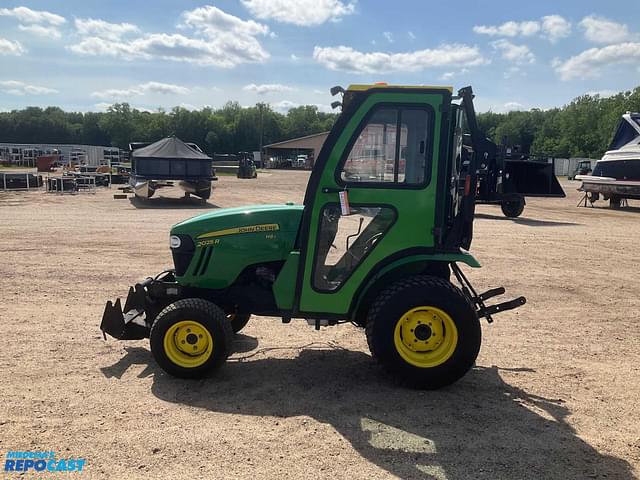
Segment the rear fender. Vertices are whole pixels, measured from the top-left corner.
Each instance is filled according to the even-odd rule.
[[[441,253],[412,255],[397,260],[383,267],[372,277],[368,280],[364,287],[360,289],[353,302],[350,316],[355,323],[363,327],[366,322],[366,316],[368,307],[378,293],[391,283],[408,276],[426,274],[449,279],[450,271],[449,264],[458,262],[463,263],[473,268],[480,268],[480,264],[470,253],[462,251],[458,253]]]

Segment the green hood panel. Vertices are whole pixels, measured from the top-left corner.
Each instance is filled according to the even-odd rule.
[[[189,235],[193,240],[196,248],[188,269],[178,280],[182,285],[203,288],[221,289],[232,285],[240,274],[246,267],[260,263],[284,261],[294,248],[304,207],[300,205],[260,205],[246,207],[215,210],[189,219],[175,225],[171,230],[171,234]]]
[[[252,225],[277,223],[280,230],[288,231],[297,230],[304,207],[300,205],[261,205],[220,209],[193,217],[174,225],[171,230],[171,234],[187,234],[195,237],[206,233],[210,231],[252,226]]]

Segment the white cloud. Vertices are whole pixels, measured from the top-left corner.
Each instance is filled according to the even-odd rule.
[[[77,44],[67,47],[75,54],[90,56],[109,56],[129,60],[142,59],[146,60],[155,59],[194,63],[200,65],[216,66],[223,68],[231,68],[243,63],[257,63],[266,61],[270,56],[257,40],[255,35],[268,35],[269,28],[251,20],[244,21],[217,8],[209,6],[183,12],[181,28],[194,30],[200,37],[195,38],[181,34],[153,33],[126,39],[113,37],[134,32],[131,24],[110,24],[93,20],[92,33],[100,28],[102,37],[85,35]]]
[[[541,18],[540,21],[509,21],[499,25],[479,25],[473,27],[473,31],[478,34],[493,36],[512,37],[510,38],[522,36],[528,37],[539,34],[551,41],[554,42],[561,38],[567,37],[571,31],[571,24],[560,15],[549,15]]]
[[[389,43],[393,43],[394,41],[393,35],[391,32],[387,31],[383,32],[383,34],[385,38]]]
[[[0,56],[19,56],[26,52],[26,50],[20,42],[8,40],[9,39],[0,38]]]
[[[19,24],[18,26],[19,30],[32,34],[39,36],[52,39],[57,39],[61,38],[61,32],[54,26],[47,26],[36,24],[27,25]]]
[[[14,18],[24,24],[47,24],[57,26],[64,24],[66,21],[65,17],[46,11],[41,11],[33,10],[23,6],[22,6],[11,9],[5,8],[0,8],[0,16],[9,16]]]
[[[330,105],[322,104],[302,104],[294,102],[287,100],[283,100],[271,104],[272,108],[278,112],[285,113],[289,111],[290,109],[295,108],[302,106],[315,106],[319,112],[328,113],[335,112]]]
[[[253,83],[247,85],[243,87],[243,90],[255,93],[262,95],[271,93],[280,92],[290,91],[294,90],[292,87],[280,84],[262,84],[258,85]]]
[[[127,23],[118,23],[120,24],[110,23],[99,19],[87,18],[76,18],[74,22],[77,30],[80,35],[97,37],[116,41],[121,39],[123,35],[139,32],[139,28],[133,24]]]
[[[94,92],[90,95],[97,98],[124,98],[136,96],[142,96],[151,93],[166,95],[168,94],[179,95],[186,94],[190,91],[188,88],[178,85],[151,81],[124,89],[110,89]]]
[[[105,102],[99,102],[101,103],[94,104],[94,108],[98,111],[106,111],[112,104],[113,103]]]
[[[619,91],[607,89],[602,90],[594,91],[589,91],[585,93],[586,95],[593,96],[598,96],[603,98],[607,98],[615,95],[621,92],[619,92]]]
[[[491,36],[504,36],[508,37],[525,36],[530,36],[539,32],[541,28],[539,22],[535,21],[525,21],[521,22],[509,21],[497,26],[488,26],[482,25],[473,27],[473,31],[479,34],[483,34]]]
[[[410,40],[414,40],[416,39],[416,35],[411,31],[410,32],[409,30],[407,34]]]
[[[595,48],[589,49],[563,62],[556,59],[552,64],[562,80],[570,80],[574,78],[591,77],[598,76],[603,68],[616,64],[631,63],[636,63],[640,62],[640,42],[628,42],[619,44],[606,46],[601,48]]]
[[[290,57],[292,61],[296,61],[300,58],[298,56],[292,53],[290,56]]]
[[[51,88],[27,84],[21,81],[13,80],[8,80],[6,81],[0,81],[0,91],[8,94],[21,96],[24,95],[40,95],[58,93],[58,91]]]
[[[281,112],[286,112],[292,108],[294,108],[300,106],[300,104],[291,101],[285,100],[277,102],[276,102],[270,105],[274,108],[274,110]]]
[[[517,102],[511,101],[513,102],[508,102],[504,104],[504,108],[506,112],[513,111],[518,111],[523,110],[525,109],[524,105],[521,104]]]
[[[414,72],[423,70],[427,68],[459,65],[474,66],[490,63],[481,54],[478,48],[459,44],[445,44],[433,49],[427,49],[403,53],[372,52],[368,53],[358,51],[346,46],[330,47],[315,47],[313,57],[317,62],[329,69],[358,73]]]
[[[454,72],[446,72],[441,75],[440,79],[444,81],[448,81],[454,78],[455,74]]]
[[[195,111],[200,110],[200,107],[197,106],[189,103],[180,103],[179,107],[190,111]]]
[[[93,37],[84,38],[80,43],[70,46],[70,50],[77,54],[91,56],[109,56],[122,58],[126,60],[143,59],[147,60],[156,58],[166,60],[185,62],[229,68],[242,63],[259,62],[266,60],[269,56],[261,47],[257,50],[244,50],[236,48],[226,50],[220,46],[225,43],[195,38],[191,38],[178,34],[149,34],[130,41],[115,42]]]
[[[571,33],[571,23],[559,15],[550,15],[542,17],[542,29],[548,39],[553,43],[562,38],[568,37]]]
[[[189,11],[182,12],[182,18],[185,25],[194,28],[195,30],[213,38],[219,35],[232,34],[252,37],[258,35],[265,35],[269,33],[269,29],[266,25],[258,23],[252,20],[244,21],[237,17],[226,13],[218,8],[208,5]]]
[[[504,39],[502,39],[491,42],[493,48],[500,51],[503,58],[517,64],[535,63],[535,56],[526,45],[516,45]]]
[[[355,11],[356,0],[347,2],[339,0],[241,0],[242,4],[250,11],[252,15],[260,19],[269,19],[284,23],[288,23],[303,26],[319,25],[329,21],[339,21],[344,16],[353,14]]]
[[[105,102],[102,102],[94,104],[94,108],[98,111],[106,112],[114,103]],[[142,112],[151,113],[158,111],[158,110],[151,109],[146,107],[131,105],[130,106],[132,110],[137,110]]]
[[[54,39],[60,39],[61,33],[57,27],[61,26],[62,24],[66,23],[66,19],[59,15],[46,11],[33,10],[23,6],[11,9],[5,8],[0,8],[0,16],[4,16],[13,17],[21,23],[17,27],[22,31],[36,35]]]
[[[603,44],[611,44],[623,42],[632,38],[627,25],[616,22],[599,16],[592,15],[583,18],[579,23],[580,27],[584,29],[584,35],[586,39],[594,43]]]

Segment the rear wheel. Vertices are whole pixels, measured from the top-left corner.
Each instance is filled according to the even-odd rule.
[[[222,310],[214,304],[206,300],[193,298],[180,300],[168,306],[159,313],[154,322],[150,334],[151,351],[158,364],[169,374],[183,378],[196,378],[201,377],[222,364],[230,354],[233,338],[233,334],[231,324]]]
[[[434,389],[449,385],[465,375],[475,362],[479,351],[481,340],[480,324],[473,306],[461,291],[445,280],[428,276],[416,276],[395,283],[381,293],[371,306],[367,320],[366,331],[369,347],[375,359],[399,382],[415,388]]]
[[[525,198],[521,196],[516,199],[501,202],[501,208],[504,215],[511,218],[515,218],[521,215],[524,209],[525,205]]]

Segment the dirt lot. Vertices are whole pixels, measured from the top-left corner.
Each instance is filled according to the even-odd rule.
[[[0,455],[9,450],[54,450],[60,458],[85,457],[88,465],[78,478],[331,478],[536,479],[636,478],[640,471],[640,285],[637,257],[640,234],[640,208],[623,211],[577,208],[576,182],[564,183],[568,199],[530,199],[521,219],[506,220],[497,207],[479,207],[473,250],[485,268],[467,271],[478,288],[504,285],[512,296],[524,294],[529,302],[521,309],[498,316],[494,324],[483,326],[484,343],[475,369],[456,385],[431,393],[396,388],[371,362],[363,331],[349,325],[315,331],[302,320],[285,325],[272,318],[253,319],[235,344],[236,353],[217,375],[202,381],[184,381],[168,377],[154,365],[146,341],[125,342],[103,341],[98,326],[105,300],[125,295],[129,285],[170,265],[168,230],[173,223],[211,208],[302,200],[307,174],[300,172],[262,173],[257,181],[222,177],[210,203],[205,208],[156,199],[148,208],[112,198],[113,191],[102,190],[96,195],[57,196],[40,193],[0,193],[0,323],[3,329],[0,356]]]

